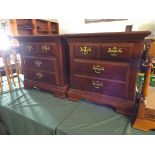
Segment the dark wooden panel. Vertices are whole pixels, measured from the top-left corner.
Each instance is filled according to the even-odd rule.
[[[88,59],[92,58],[96,59],[98,58],[99,50],[99,46],[95,44],[91,44],[85,43],[87,44],[80,43],[82,44],[74,44],[74,52],[75,58],[81,58]]]
[[[31,70],[25,69],[24,71],[25,79],[36,81],[41,82],[53,84],[56,84],[56,78],[55,74],[51,73],[38,70]]]
[[[134,48],[134,44],[130,43],[105,43],[107,44],[102,44],[100,45],[100,49],[99,56],[100,54],[100,59],[105,59],[109,60],[122,61],[120,60],[125,61],[131,61],[133,49]]]
[[[74,63],[75,67],[75,74],[79,74],[92,76],[97,77],[110,79],[123,81],[127,81],[129,76],[128,73],[130,70],[130,65],[129,63],[125,63],[104,61],[98,61],[84,60],[80,60],[76,59]]]
[[[48,57],[53,56],[57,55],[56,54],[55,51],[56,53],[56,43],[41,43],[39,44],[40,43],[37,44],[38,48],[38,56]]]
[[[24,57],[24,67],[28,69],[45,70],[43,71],[55,72],[56,63],[56,59],[55,58],[53,59],[37,58],[32,58]]]
[[[107,80],[100,79],[89,77],[79,76],[75,76],[75,81],[76,82],[72,83],[72,88],[86,91],[90,92],[94,92],[107,95],[120,97],[125,97],[125,93],[126,83],[124,82],[118,82]]]
[[[25,43],[21,46],[22,48],[22,54],[26,56],[33,56],[37,55],[37,49],[38,51],[37,46],[35,43]]]

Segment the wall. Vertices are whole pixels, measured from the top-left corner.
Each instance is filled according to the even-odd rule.
[[[119,21],[109,22],[93,23],[85,24],[84,19],[69,19],[62,18],[58,19],[60,31],[60,34],[69,33],[85,33],[102,32],[118,32],[125,31],[126,24],[127,25],[133,25],[133,31],[142,30],[153,30],[155,33],[155,20],[147,20],[129,19],[125,21]]]

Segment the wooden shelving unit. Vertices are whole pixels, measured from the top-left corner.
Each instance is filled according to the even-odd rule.
[[[59,25],[58,23],[45,20],[41,19],[10,19],[11,31],[13,36],[20,35],[42,35],[55,34],[59,34]]]

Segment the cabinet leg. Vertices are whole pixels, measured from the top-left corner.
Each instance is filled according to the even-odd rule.
[[[27,89],[33,89],[33,87],[32,82],[25,80],[24,81],[24,88]]]
[[[134,116],[135,112],[134,114],[134,108],[125,106],[123,107],[116,107],[116,112],[128,115],[130,115]]]

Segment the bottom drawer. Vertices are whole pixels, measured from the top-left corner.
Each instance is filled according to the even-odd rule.
[[[118,82],[106,80],[99,80],[95,78],[87,77],[76,76],[74,79],[74,83],[72,84],[72,88],[78,89],[81,90],[93,92],[102,94],[111,96],[120,97],[122,98],[127,97],[126,94],[126,83],[124,82]]]
[[[56,82],[56,78],[55,74],[50,72],[51,73],[41,71],[31,70],[25,70],[24,73],[25,79],[27,79],[40,82],[54,84],[55,86]]]

